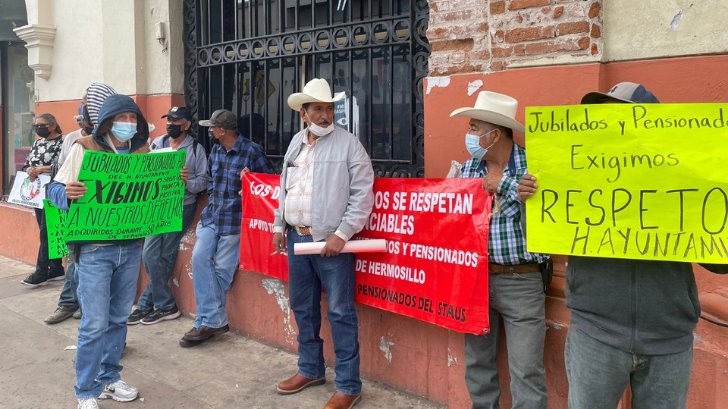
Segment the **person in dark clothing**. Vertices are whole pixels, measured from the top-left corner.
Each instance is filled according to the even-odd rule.
[[[44,113],[35,118],[33,129],[38,138],[34,143],[22,169],[27,173],[31,181],[35,181],[40,175],[50,175],[53,162],[58,158],[63,140],[61,129],[54,116],[48,113]],[[40,242],[35,270],[23,280],[22,284],[33,287],[47,284],[47,282],[64,279],[65,274],[61,258],[49,259],[49,252],[44,209],[34,209],[39,229],[39,236]]]
[[[569,388],[568,402],[571,409],[615,409],[627,386],[632,388],[632,409],[659,408],[684,408],[686,404],[693,348],[693,331],[701,314],[692,264],[685,262],[641,260],[570,256],[568,260],[566,302],[572,316],[565,347],[565,359]],[[591,92],[582,97],[582,104],[615,103],[659,103],[658,99],[642,85],[623,81],[611,88],[607,93]],[[526,174],[519,185],[518,194],[524,200],[532,196],[538,188],[535,177]],[[705,268],[717,273],[728,274],[728,265],[705,265]]]
[[[167,118],[167,134],[156,138],[150,146],[150,150],[185,150],[187,178],[183,202],[182,230],[154,235],[146,238],[143,251],[143,262],[150,280],[143,291],[137,303],[137,307],[128,318],[127,325],[143,324],[150,325],[164,321],[178,318],[181,314],[177,306],[169,281],[173,273],[180,242],[191,223],[196,211],[197,195],[207,189],[209,177],[207,157],[204,147],[196,141],[192,131],[192,115],[187,107],[173,107],[161,118]]]

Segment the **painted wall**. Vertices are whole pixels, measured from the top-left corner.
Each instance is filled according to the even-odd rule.
[[[151,134],[152,138],[164,134],[166,120],[160,118],[170,107],[184,105],[183,86],[182,2],[171,0],[151,0],[145,1],[121,0],[84,1],[58,0],[26,0],[26,7],[30,23],[57,27],[53,45],[52,74],[47,80],[36,76],[35,85],[36,113],[48,112],[54,114],[59,121],[65,134],[78,128],[73,118],[84,91],[93,82],[105,82],[110,84],[120,93],[131,95],[137,102],[148,121],[157,127]],[[158,36],[164,36],[164,41],[157,40]]]
[[[728,3],[723,0],[644,0],[640,1],[626,0],[434,0],[429,2],[431,9],[427,35],[432,48],[429,62],[431,75],[446,75],[473,72],[493,72],[515,67],[607,61],[615,61],[662,57],[720,53],[728,51],[728,32],[722,28],[728,15]]]
[[[143,30],[137,33],[143,49],[143,53],[138,61],[137,66],[145,80],[144,89],[137,89],[135,93],[151,95],[172,93],[177,94],[182,94],[184,90],[183,73],[184,68],[182,34],[183,25],[182,20],[182,14],[183,2],[172,0],[149,0],[142,2],[134,2],[141,4],[140,11],[143,16]],[[165,37],[161,42],[157,38],[160,34]]]
[[[728,34],[724,23],[728,17],[728,3],[724,0],[705,0],[701,1],[685,0],[604,0],[604,39],[605,43],[604,60],[611,61],[712,53],[720,53],[728,51]]]
[[[95,1],[84,1],[83,7],[73,0],[58,0],[53,2],[41,3],[37,13],[28,8],[29,23],[32,16],[36,16],[39,11],[45,13],[41,18],[57,28],[54,41],[51,76],[46,80],[36,76],[35,85],[35,97],[37,101],[54,101],[72,99],[80,99],[84,91],[91,82],[103,80],[103,66],[101,61],[102,37],[99,33],[101,9],[101,2]]]
[[[182,2],[171,0],[151,0],[145,1],[123,0],[57,0],[52,2],[28,1],[29,20],[34,16],[44,18],[57,29],[53,47],[53,64],[51,77],[45,80],[36,76],[36,97],[38,102],[78,100],[88,85],[96,81],[110,83],[118,92],[130,95],[181,94],[183,90]],[[164,24],[163,33],[166,39],[166,48],[157,41],[159,22]]]
[[[167,42],[167,50],[169,61],[169,69],[168,73],[169,79],[169,88],[157,89],[153,82],[151,88],[154,93],[162,93],[169,92],[180,95],[184,94],[184,67],[183,20],[183,2],[176,0],[167,0],[168,8],[166,27]]]
[[[452,0],[435,0],[429,2],[431,8],[427,35],[432,50],[429,60],[430,75],[444,75],[471,72],[493,72],[515,67],[599,61],[602,51],[601,27],[602,23],[602,0]]]

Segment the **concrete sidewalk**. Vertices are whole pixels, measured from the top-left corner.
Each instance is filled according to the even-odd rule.
[[[296,372],[296,356],[235,334],[227,334],[197,348],[184,349],[178,346],[178,339],[193,325],[190,319],[182,318],[150,326],[139,325],[130,327],[127,340],[128,346],[122,362],[124,379],[140,389],[140,398],[130,403],[121,403],[105,400],[99,402],[102,408],[196,409],[211,408],[322,408],[334,390],[332,370],[327,370],[328,384],[312,388],[291,396],[278,396],[274,390],[274,384]],[[75,350],[65,350],[69,346],[75,346],[79,321],[71,319],[51,327],[42,322],[55,309],[63,281],[35,288],[25,286],[19,283],[33,268],[28,265],[0,256],[0,386],[0,409],[36,409],[76,408],[76,401],[73,391]],[[405,394],[377,383],[364,381],[362,402],[356,408],[440,408],[445,407],[423,399]]]

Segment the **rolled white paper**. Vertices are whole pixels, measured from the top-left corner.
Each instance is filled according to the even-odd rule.
[[[354,253],[379,252],[386,252],[387,248],[386,239],[366,239],[364,240],[356,240],[348,241],[343,248],[341,252]],[[320,254],[326,242],[313,242],[311,243],[294,243],[294,255],[307,255]]]

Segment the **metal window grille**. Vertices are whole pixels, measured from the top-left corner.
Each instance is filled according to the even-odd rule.
[[[424,147],[422,82],[426,74],[430,48],[425,35],[429,13],[428,2],[422,0],[185,0],[185,89],[186,101],[198,118],[207,118],[217,108],[229,109],[239,115],[239,132],[263,146],[268,156],[278,165],[291,139],[301,128],[300,115],[287,106],[286,100],[291,93],[300,91],[302,84],[313,78],[326,78],[335,92],[346,91],[347,100],[335,106],[337,124],[357,134],[372,158],[377,176],[400,177],[423,177]],[[210,145],[205,128],[199,138]]]

